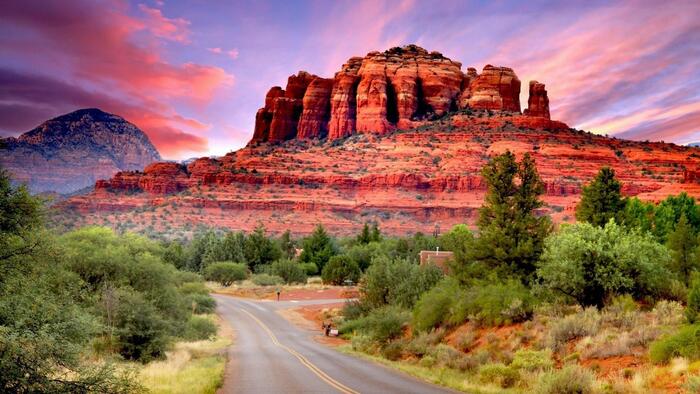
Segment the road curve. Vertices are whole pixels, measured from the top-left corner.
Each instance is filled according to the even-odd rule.
[[[433,385],[375,363],[338,352],[313,340],[313,336],[321,335],[320,331],[305,330],[293,325],[276,312],[277,310],[313,304],[333,303],[340,300],[321,300],[290,302],[258,301],[215,294],[218,314],[232,325],[236,331],[236,340],[229,352],[229,363],[221,393],[343,393],[347,394],[364,393],[450,393],[454,391]]]

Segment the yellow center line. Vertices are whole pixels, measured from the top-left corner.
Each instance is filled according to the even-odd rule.
[[[268,335],[276,346],[280,347],[296,357],[299,361],[321,379],[344,394],[359,394],[359,392],[355,391],[332,378],[312,363],[304,356],[292,349],[280,343],[274,334],[264,323],[251,313],[244,309],[240,308],[242,312],[243,312],[250,316]]]

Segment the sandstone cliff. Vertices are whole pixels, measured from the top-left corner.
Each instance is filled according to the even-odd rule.
[[[364,57],[352,57],[331,80],[303,72],[290,76],[285,91],[278,87],[271,88],[265,99],[265,106],[258,111],[252,142],[277,142],[293,139],[327,138],[333,140],[359,133],[385,134],[397,129],[409,129],[421,126],[427,121],[459,109],[483,109],[521,113],[520,99],[521,83],[512,68],[486,65],[480,75],[474,68],[468,68],[466,73],[461,71],[461,63],[448,59],[438,52],[430,52],[413,44],[380,52],[370,52]],[[536,84],[534,91],[531,83],[528,115],[549,118],[548,102],[544,85]]]
[[[8,170],[14,180],[28,184],[31,191],[36,192],[53,191],[61,193],[68,193],[93,185],[97,179],[112,177],[118,171],[143,169],[147,164],[162,159],[146,135],[137,127],[118,116],[106,113],[98,109],[82,109],[50,120],[16,138],[8,138],[0,141],[0,166]]]

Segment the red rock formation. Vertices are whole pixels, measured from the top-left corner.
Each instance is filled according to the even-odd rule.
[[[329,123],[329,132],[328,136],[330,140],[344,138],[354,133],[356,128],[356,104],[357,86],[360,80],[358,72],[364,58],[357,57],[353,57],[343,66],[340,72],[336,73],[330,100],[331,102],[331,115]]]
[[[272,120],[270,124],[270,128],[268,142],[279,142],[291,139],[296,136],[298,120],[301,112],[301,100],[285,97],[275,98],[272,110]]]
[[[536,81],[530,81],[529,86],[528,108],[524,112],[525,115],[536,117],[542,117],[550,120],[549,104],[549,100],[545,89],[545,85]]]
[[[187,170],[189,173],[191,179],[196,180],[202,183],[207,184],[215,183],[218,175],[221,170],[221,164],[218,160],[206,157],[202,157],[195,160],[187,166]]]
[[[254,132],[252,140],[254,142],[261,142],[268,141],[269,137],[270,126],[273,116],[272,112],[274,101],[276,98],[285,96],[285,92],[280,86],[274,86],[267,92],[265,99],[265,106],[257,111]]]
[[[505,67],[495,67],[490,65],[486,65],[481,74],[470,83],[470,96],[468,100],[468,106],[475,109],[501,110],[506,111],[520,112],[520,103],[519,99],[521,83],[511,68]]]
[[[305,71],[300,71],[295,75],[289,76],[284,96],[288,98],[301,100],[304,96],[307,88],[312,81],[318,77]]]
[[[303,99],[303,110],[297,128],[297,138],[301,139],[324,138],[328,135],[328,124],[330,116],[330,105],[331,93],[334,83],[334,79],[316,78],[309,84]]]

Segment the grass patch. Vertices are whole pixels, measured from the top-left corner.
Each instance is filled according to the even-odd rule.
[[[167,359],[160,361],[155,361],[145,365],[134,363],[126,364],[135,369],[140,382],[150,393],[201,394],[213,394],[223,383],[223,378],[226,360],[226,349],[231,343],[230,339],[221,336],[221,329],[219,329],[219,335],[210,340],[205,340],[190,342],[177,342],[172,350],[167,352]]]

